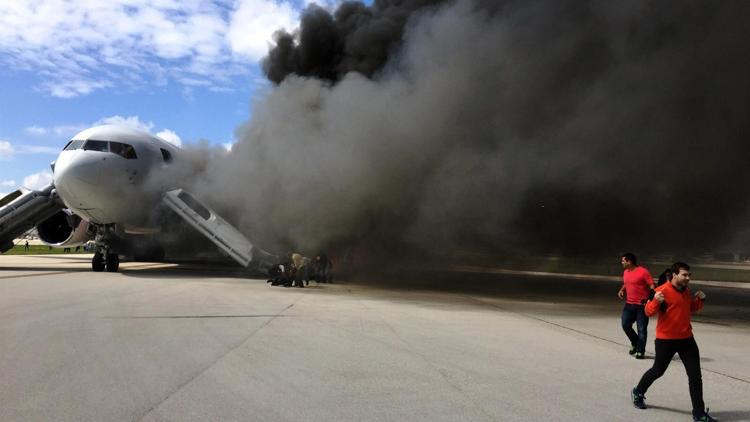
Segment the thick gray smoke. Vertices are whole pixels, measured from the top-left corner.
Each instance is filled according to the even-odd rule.
[[[750,28],[750,2],[664,1],[595,2],[546,0],[494,2],[491,9],[469,0],[409,9],[399,24],[370,39],[359,30],[338,31],[349,26],[347,9],[366,17],[391,4],[425,4],[434,2],[376,2],[372,8],[347,3],[332,17],[316,7],[308,11],[298,38],[283,35],[265,63],[270,79],[279,83],[264,100],[255,105],[252,120],[237,131],[239,141],[227,157],[212,161],[201,179],[198,193],[226,212],[258,243],[272,249],[294,247],[313,252],[318,248],[365,244],[372,253],[441,252],[469,248],[500,252],[518,251],[613,254],[624,249],[681,252],[728,248],[738,228],[747,227],[750,144]],[[314,31],[321,20],[333,33]],[[319,45],[305,44],[306,37],[317,37]],[[371,41],[375,60],[366,54]]]

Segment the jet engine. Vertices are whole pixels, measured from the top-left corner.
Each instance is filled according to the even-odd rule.
[[[88,222],[66,209],[56,213],[36,226],[37,230],[40,239],[47,245],[58,247],[73,247],[81,245],[93,237],[88,233]]]

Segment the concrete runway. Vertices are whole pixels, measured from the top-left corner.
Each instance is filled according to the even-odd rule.
[[[636,361],[627,354],[626,339],[618,324],[622,304],[616,299],[617,282],[539,278],[514,275],[441,274],[404,274],[407,285],[393,278],[363,285],[351,282],[300,289],[271,288],[262,280],[241,278],[235,272],[209,268],[196,271],[186,265],[122,263],[120,273],[91,273],[87,256],[0,256],[0,421],[492,421],[546,421],[569,420],[604,421],[691,421],[687,378],[678,359],[647,394],[648,411],[633,408],[628,393],[653,360]],[[693,327],[702,355],[705,398],[713,416],[723,421],[750,421],[750,290],[707,287],[706,313],[695,317]],[[654,318],[649,326],[649,353],[653,353]]]

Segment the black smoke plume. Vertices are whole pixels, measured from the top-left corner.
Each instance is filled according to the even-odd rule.
[[[402,41],[404,27],[412,13],[445,2],[440,0],[376,0],[370,8],[359,2],[348,1],[341,4],[333,16],[326,10],[313,4],[303,12],[299,31],[293,34],[284,30],[278,31],[275,35],[276,45],[262,63],[264,71],[270,80],[278,84],[290,74],[313,77],[332,82],[338,81],[349,72],[357,72],[370,77],[385,65],[389,57]]]
[[[452,2],[376,1],[372,7],[347,2],[332,15],[314,6],[305,12],[299,33],[281,33],[264,66],[271,81],[278,83],[266,98],[255,105],[253,118],[236,132],[239,140],[227,157],[215,160],[202,177],[199,191],[224,210],[256,241],[271,248],[297,247],[314,253],[317,248],[358,244],[390,256],[471,249],[502,253],[614,254],[623,250],[676,253],[747,248],[750,121],[750,2],[660,1],[575,1],[541,0],[491,2],[457,1]]]

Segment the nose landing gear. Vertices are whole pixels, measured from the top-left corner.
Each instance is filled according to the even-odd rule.
[[[105,267],[105,262],[103,254],[96,252],[93,257],[92,260],[92,270],[95,272],[100,272],[104,271]]]
[[[111,250],[111,242],[115,227],[112,223],[108,225],[89,225],[89,229],[94,233],[95,249],[95,253],[92,259],[92,270],[95,272],[101,272],[105,270],[108,272],[117,272],[119,269],[119,255]]]
[[[95,272],[101,272],[105,270],[105,268],[107,272],[117,272],[119,268],[119,254],[107,251],[106,253],[96,252],[92,259],[92,270]]]
[[[117,272],[119,268],[119,255],[115,253],[109,253],[109,251],[105,257],[106,265],[106,270],[109,272]]]

